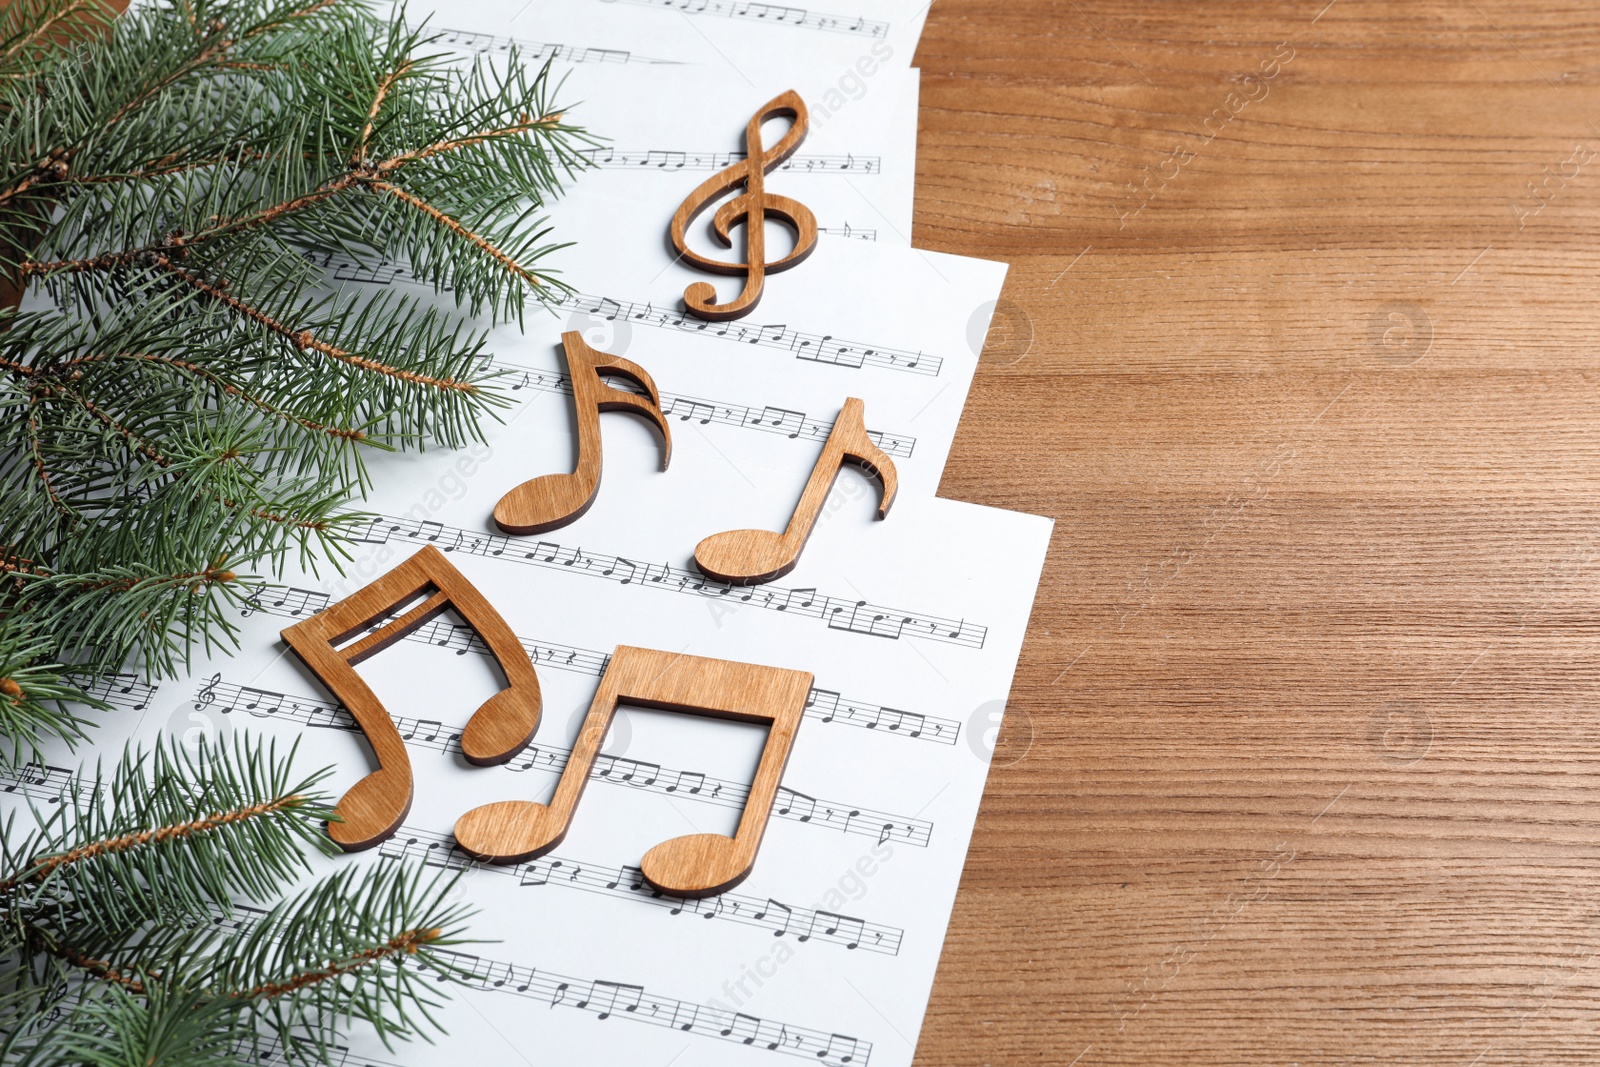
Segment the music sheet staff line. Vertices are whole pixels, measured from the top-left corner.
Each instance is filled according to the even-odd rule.
[[[84,676],[67,673],[64,679],[80,687],[89,696],[115,706],[136,710],[144,710],[158,690],[160,685],[150,683],[131,673],[121,673],[98,676]]]
[[[60,803],[69,792],[80,792],[88,787],[73,770],[32,762],[11,768],[0,769],[0,793],[17,795],[50,803]]]
[[[756,408],[661,391],[659,395],[663,414],[684,421],[695,420],[701,425],[715,424],[752,429],[784,436],[792,440],[803,438],[808,441],[825,442],[832,428],[832,423],[812,418],[802,411],[768,406]],[[516,392],[526,388],[572,396],[570,376],[552,371],[532,369],[509,361],[490,359],[489,365],[505,368],[512,373],[503,380],[511,382],[509,391]],[[868,429],[868,436],[888,454],[909,459],[917,441],[912,436]],[[521,377],[512,377],[520,371]]]
[[[830,334],[822,335],[794,330],[783,324],[754,325],[737,320],[713,323],[675,311],[654,309],[652,301],[641,305],[604,296],[560,292],[549,306],[596,316],[605,321],[625,320],[632,323],[699,334],[792,353],[798,360],[856,369],[874,367],[935,377],[941,373],[943,358],[924,353],[840,340]],[[325,252],[301,251],[307,261],[332,272],[334,280],[383,285],[401,282],[426,285],[406,264],[386,261],[367,268],[350,259]]]
[[[858,369],[868,366],[938,377],[942,367],[942,358],[921,352],[879,347],[791,329],[783,324],[745,324],[740,320],[710,322],[694,318],[679,311],[655,309],[649,301],[645,305],[585,294],[565,293],[558,295],[552,306],[588,313],[609,321],[621,318],[630,322],[727,339],[731,341],[790,352],[800,360]]]
[[[591,1012],[601,1020],[622,1019],[671,1028],[691,1034],[741,1043],[756,1049],[804,1057],[809,1061],[836,1067],[869,1063],[871,1044],[849,1036],[786,1024],[752,1015],[656,996],[641,985],[606,980],[574,978],[517,963],[504,962],[454,950],[436,950],[435,954],[445,960],[470,985],[484,990],[505,992],[543,1002],[552,1008],[563,1007]],[[424,966],[408,957],[399,962],[421,970]]]
[[[768,23],[822,31],[881,38],[887,35],[890,23],[858,17],[840,16],[812,12],[802,8],[740,0],[621,0],[635,5],[667,8],[689,14],[709,14],[715,16],[764,21]]]
[[[232,1055],[241,1063],[257,1062],[262,1067],[277,1067],[291,1062],[283,1050],[282,1043],[275,1034],[261,1034],[256,1040],[242,1039],[232,1047]],[[352,1053],[348,1046],[330,1045],[326,1047],[328,1067],[400,1067],[392,1062]]]
[[[877,705],[846,697],[833,690],[813,688],[808,695],[805,717],[825,723],[833,723],[882,732],[887,735],[954,745],[960,733],[960,722]],[[609,653],[523,638],[518,638],[535,665],[600,677],[609,662]],[[244,617],[258,610],[285,617],[303,618],[325,608],[332,598],[323,591],[281,587],[247,599]],[[491,651],[471,627],[440,618],[412,633],[407,639],[451,649],[459,656],[470,652],[489,656]]]
[[[754,1048],[800,1056],[834,1067],[869,1063],[871,1043],[842,1035],[653,995],[643,985],[570,977],[524,964],[496,960],[454,949],[435,949],[431,953],[470,987],[493,992],[504,992],[544,1002],[551,1008],[562,1007],[595,1013],[601,1021],[615,1018],[674,1028],[687,1033],[743,1043]],[[216,926],[245,931],[260,923],[267,911],[248,905],[236,905],[236,914],[216,919]],[[395,962],[444,983],[450,976],[428,966],[420,956],[398,956]]]
[[[438,37],[432,43],[446,46],[457,52],[469,54],[509,53],[514,46],[522,59],[537,65],[544,59],[554,59],[578,64],[595,63],[669,65],[683,65],[680,61],[654,58],[635,54],[625,50],[573,46],[556,43],[527,41],[515,37],[449,29],[434,30]]]
[[[643,152],[616,149],[612,147],[592,147],[574,153],[602,169],[625,169],[652,168],[662,170],[719,171],[747,158],[747,152],[731,151],[722,153],[681,150],[647,150]],[[774,169],[778,171],[832,174],[877,174],[882,172],[882,156],[855,157],[852,152],[841,155],[795,155]]]
[[[446,870],[476,869],[516,877],[523,887],[557,886],[634,900],[668,910],[671,914],[723,920],[770,931],[777,937],[794,936],[797,941],[839,944],[849,949],[897,956],[904,930],[822,910],[790,906],[774,899],[727,893],[699,900],[667,895],[649,887],[637,866],[609,867],[587,864],[553,854],[515,865],[482,864],[465,853],[447,836],[402,827],[398,834],[379,847],[380,855],[395,859],[411,859]]]
[[[918,638],[982,649],[988,628],[964,619],[954,620],[874,605],[865,600],[821,594],[815,587],[735,586],[707,578],[704,574],[666,563],[657,564],[591,552],[550,542],[473,532],[431,520],[413,520],[379,514],[364,527],[353,528],[347,537],[350,542],[382,545],[394,541],[434,546],[447,553],[457,552],[612,581],[620,584],[669,591],[823,621],[832,630],[889,639]]]
[[[820,799],[786,786],[780,786],[771,812],[774,817],[875,839],[880,844],[891,841],[922,847],[929,845],[933,826],[931,822]],[[701,772],[668,768],[659,764],[600,753],[588,776],[589,780],[741,810],[749,793],[746,785],[709,776]],[[293,722],[308,728],[324,728],[359,733],[360,728],[346,709],[330,701],[221,682],[219,674],[206,682],[196,694],[196,708],[216,707],[224,713],[243,712],[259,718]],[[458,751],[461,731],[438,720],[392,716],[404,743],[448,753]],[[536,769],[560,775],[571,752],[562,746],[531,744],[502,766],[513,773]]]

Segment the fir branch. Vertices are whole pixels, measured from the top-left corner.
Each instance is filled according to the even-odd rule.
[[[65,866],[133,849],[178,840],[196,834],[207,833],[250,819],[257,819],[288,811],[296,811],[307,806],[307,798],[291,794],[199,818],[124,834],[79,845],[68,851],[34,859],[26,871],[0,881],[0,896],[11,893],[25,883],[43,881]]]
[[[486,254],[510,274],[537,287],[542,287],[542,283],[537,277],[517,263],[515,259],[495,246],[483,236],[473,232],[445,212],[414,195],[386,181],[372,180],[365,183],[373,190],[387,194],[419,212],[448,232],[463,239]]]
[[[318,339],[307,329],[296,330],[246,302],[176,266],[166,256],[155,256],[156,264],[183,283],[213,299],[231,311],[284,338],[303,351],[312,351],[360,369],[395,378],[408,383],[471,394],[478,391],[477,385],[446,378],[435,378],[400,369],[378,361],[359,356]]]
[[[481,354],[485,333],[403,291],[358,296],[338,290],[305,252],[401,260],[468,310],[511,316],[560,288],[541,262],[555,250],[536,214],[582,162],[565,110],[549,99],[549,68],[451,66],[423,53],[424,34],[374,21],[354,0],[185,0],[134,8],[102,37],[91,36],[14,69],[28,78],[0,85],[0,273],[37,296],[26,315],[0,310],[0,569],[0,614],[45,641],[49,660],[82,657],[85,668],[172,670],[194,646],[233,639],[226,608],[261,585],[222,560],[337,559],[352,517],[339,498],[366,485],[366,450],[463,443],[478,436],[478,421],[505,403]],[[23,0],[31,16],[0,15],[0,48],[32,53],[29,34],[79,0]]]
[[[524,119],[513,124],[481,132],[468,137],[456,138],[437,142],[418,149],[402,152],[378,163],[374,169],[380,174],[387,174],[410,163],[440,155],[486,144],[491,141],[538,131],[558,129],[564,116],[560,111],[529,120]]]
[[[349,1019],[365,1020],[386,1041],[415,1035],[432,1020],[442,980],[454,974],[436,950],[460,943],[465,911],[448,901],[454,878],[424,878],[419,870],[397,864],[346,868],[264,909],[236,904],[236,897],[275,897],[304,870],[307,848],[327,846],[315,821],[331,815],[316,788],[322,774],[299,780],[272,748],[242,741],[231,748],[192,756],[173,743],[147,753],[129,752],[112,775],[69,784],[53,810],[32,812],[40,827],[32,834],[19,836],[12,818],[0,845],[0,1050],[7,1063],[230,1063],[267,1043],[295,1062],[324,1061]],[[223,799],[205,818],[183,817],[184,811]]]
[[[444,931],[437,927],[418,930],[408,930],[396,935],[380,946],[362,950],[348,960],[323,968],[300,972],[284,980],[262,983],[246,991],[232,995],[242,998],[267,1000],[300,992],[312,986],[349,975],[400,954],[415,956],[422,947],[436,944],[444,938]]]

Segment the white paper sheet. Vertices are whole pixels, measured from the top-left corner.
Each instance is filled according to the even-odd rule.
[[[377,852],[329,861],[328,869],[406,855],[459,866],[448,837],[458,815],[494,799],[547,799],[609,654],[619,643],[812,671],[816,685],[753,876],[727,895],[699,903],[654,898],[632,871],[650,845],[687,832],[732,832],[763,741],[756,728],[634,708],[621,717],[563,846],[535,863],[472,871],[459,892],[482,910],[473,930],[498,942],[456,958],[480,976],[444,1013],[448,1041],[385,1053],[365,1034],[352,1034],[350,1062],[440,1066],[465,1055],[552,1065],[626,1061],[756,1065],[777,1054],[832,1065],[910,1063],[988,766],[988,736],[1010,685],[1050,529],[1046,520],[931,499],[973,367],[970,324],[999,291],[1002,265],[837,240],[770,292],[771,308],[791,321],[766,345],[654,318],[601,318],[666,392],[719,384],[764,410],[799,397],[825,424],[847,392],[916,433],[910,456],[896,456],[902,493],[887,521],[874,521],[877,486],[852,469],[841,473],[796,571],[771,585],[734,589],[697,578],[689,559],[696,541],[721,529],[782,527],[820,450],[824,427],[790,437],[739,420],[674,416],[676,455],[668,473],[656,472],[658,442],[640,421],[614,413],[601,417],[607,464],[596,505],[581,520],[544,538],[503,538],[486,521],[496,498],[521,479],[571,467],[570,400],[546,390],[474,449],[380,458],[374,465],[373,522],[347,576],[290,574],[287,589],[262,595],[244,620],[241,655],[197,664],[194,676],[146,696],[134,681],[107,690],[138,713],[111,719],[87,759],[163,733],[220,740],[241,729],[309,739],[309,764],[333,764],[336,796],[372,768],[367,747],[326,693],[275,635],[428,544],[438,546],[496,605],[537,665],[545,713],[532,747],[504,768],[468,768],[452,740],[473,710],[502,684],[470,630],[448,614],[360,667],[413,747],[418,798],[403,832]],[[869,338],[879,361],[796,359],[800,339]],[[555,360],[553,322],[523,338],[497,333],[494,357]],[[72,763],[53,759],[56,768],[15,777],[15,792],[50,796]],[[682,276],[638,283],[649,292],[681,284]],[[630,285],[625,258],[611,272]]]
[[[576,68],[570,74],[559,99],[574,102],[572,120],[610,140],[606,146],[584,151],[599,166],[571,183],[571,196],[638,197],[667,212],[651,226],[662,233],[675,208],[699,183],[744,156],[746,123],[759,107],[791,88],[813,109],[827,87],[811,72],[773,64],[747,80],[692,68]],[[766,178],[768,190],[797,199],[812,211],[824,235],[909,245],[913,214],[919,71],[884,71],[871,91],[822,121],[811,120],[808,137],[795,156]],[[765,127],[763,145],[770,150],[788,127],[787,120],[774,120]],[[772,248],[788,248],[790,240],[779,236]]]
[[[456,48],[495,53],[514,43],[520,50],[589,63],[677,63],[720,68],[752,77],[769,60],[798,60],[833,69],[835,78],[866,77],[878,66],[910,66],[929,6],[925,0],[830,0],[827,10],[736,0],[532,0],[524,5],[508,5],[491,0],[458,0],[445,4],[412,1],[404,6],[408,21],[456,33]]]
[[[937,490],[1006,268],[1000,263],[825,237],[805,265],[770,280],[763,302],[748,320],[713,325],[681,314],[681,289],[701,276],[671,263],[648,224],[657,216],[649,204],[587,200],[584,242],[562,254],[563,276],[579,289],[551,316],[540,311],[489,332],[487,349],[497,365],[513,372],[503,383],[516,405],[508,414],[505,440],[530,443],[525,478],[572,467],[572,413],[559,335],[576,330],[594,348],[635,361],[654,377],[676,437],[672,471],[640,489],[691,483],[709,470],[738,472],[769,465],[804,478],[846,397],[862,398],[868,428],[897,465],[904,494],[932,496]],[[378,456],[371,463],[379,490],[371,506],[382,513],[432,519],[443,505],[431,504],[428,490],[450,474],[447,458],[437,475],[420,476],[412,458]],[[606,457],[632,471],[652,471],[660,459],[651,429],[624,415],[601,420]],[[607,497],[625,501],[631,491],[602,492],[593,510],[565,532],[581,538],[587,530],[629,528]],[[798,481],[765,495],[769,519],[798,498]],[[473,519],[484,532],[492,498]],[[733,494],[745,493],[746,480],[736,477]]]
[[[472,806],[502,799],[547,799],[609,650],[622,643],[814,671],[816,687],[752,878],[721,898],[689,902],[656,897],[637,883],[637,860],[653,843],[688,832],[731,832],[761,744],[761,730],[681,715],[629,708],[615,726],[566,841],[551,855],[515,867],[474,869],[459,891],[481,910],[472,932],[499,940],[455,957],[479,976],[442,1013],[449,1040],[436,1047],[412,1043],[394,1055],[357,1033],[350,1063],[448,1064],[468,1055],[557,1066],[625,1061],[755,1065],[784,1054],[833,1065],[910,1063],[986,773],[988,730],[1010,685],[1049,531],[1049,521],[947,501],[908,498],[881,524],[864,517],[868,500],[847,500],[807,550],[805,566],[819,581],[883,604],[959,621],[960,628],[887,640],[796,613],[763,610],[730,594],[675,592],[455,549],[450,558],[491,599],[518,635],[551,651],[538,659],[545,717],[532,747],[505,768],[470,768],[454,745],[465,718],[500,686],[479,646],[444,618],[362,665],[361,672],[396,716],[412,750],[418,796],[404,831],[376,851],[327,861],[327,869],[403,856],[454,868],[466,861],[449,847],[452,821]],[[214,741],[242,729],[305,742],[305,758],[338,767],[330,789],[345,790],[372,767],[364,745],[321,687],[275,639],[276,631],[320,602],[270,596],[244,623],[244,655],[201,665],[195,681],[163,685],[141,711],[107,727],[99,747],[113,750],[120,734],[151,741],[161,732],[206,734]],[[39,771],[20,790],[44,796],[61,787],[61,772]],[[668,541],[671,531],[641,508],[640,522]],[[703,505],[715,489],[693,491]]]
[[[449,613],[361,666],[410,745],[418,797],[403,831],[377,850],[327,861],[322,870],[408,858],[467,873],[457,892],[481,910],[472,931],[494,941],[455,956],[475,977],[443,1013],[448,1039],[386,1051],[366,1033],[352,1034],[347,1063],[431,1066],[457,1063],[751,1065],[799,1059],[836,1066],[910,1064],[1048,540],[1049,520],[933,499],[1006,267],[909,249],[917,80],[908,63],[924,12],[898,0],[848,0],[823,13],[727,0],[563,0],[510,13],[475,0],[436,12],[433,24],[502,40],[563,41],[584,124],[614,137],[608,163],[553,209],[558,232],[580,239],[556,263],[580,295],[490,332],[487,347],[515,401],[485,442],[462,451],[376,457],[370,523],[344,576],[294,572],[245,611],[240,655],[197,660],[192,676],[153,688],[130,676],[101,688],[126,713],[108,717],[94,747],[0,781],[0,807],[58,796],[72,768],[163,734],[216,743],[244,730],[304,741],[303,766],[333,764],[336,796],[374,766],[353,721],[276,637],[279,630],[358,588],[426,544],[438,547],[491,599],[536,663],[544,717],[531,747],[502,768],[471,768],[458,753],[460,727],[502,683],[473,631]],[[764,739],[755,727],[631,707],[619,714],[567,838],[551,856],[509,867],[470,866],[451,846],[451,825],[467,809],[501,799],[547,800],[611,651],[621,644],[812,671],[815,686],[753,876],[726,895],[694,902],[656,896],[638,879],[637,862],[652,844],[689,832],[732,833]],[[735,150],[754,107],[794,86],[821,120],[794,165],[771,176],[769,187],[811,205],[825,231],[806,264],[770,279],[758,311],[738,324],[705,324],[679,313],[684,286],[706,278],[675,263],[663,233],[676,204]],[[564,329],[645,366],[660,388],[676,446],[670,471],[657,472],[660,442],[642,421],[610,413],[601,418],[606,467],[596,505],[578,522],[540,538],[505,538],[487,519],[497,498],[521,480],[573,467],[572,401],[558,342]],[[873,521],[878,486],[853,469],[840,473],[797,570],[771,585],[735,589],[702,579],[690,559],[699,538],[734,527],[783,528],[845,396],[864,399],[867,424],[900,473],[900,495],[887,521]],[[404,269],[331,264],[345,285],[409,284]],[[713,278],[725,300],[740,282]]]

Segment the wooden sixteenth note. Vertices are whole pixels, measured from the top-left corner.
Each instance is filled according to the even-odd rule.
[[[498,527],[508,534],[530,535],[562,527],[581,517],[593,504],[599,491],[602,466],[600,412],[625,411],[645,417],[661,432],[663,443],[661,469],[665,471],[670,463],[672,444],[669,425],[660,408],[659,392],[649,373],[633,362],[592,349],[575,330],[562,335],[573,393],[578,437],[578,460],[574,472],[541,476],[522,483],[506,493],[496,505],[492,516]],[[643,396],[604,384],[602,377],[616,377],[631,381],[647,392]]]

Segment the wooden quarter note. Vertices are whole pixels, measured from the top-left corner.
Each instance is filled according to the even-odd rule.
[[[455,837],[463,851],[493,863],[518,863],[541,856],[558,846],[565,837],[619,703],[768,725],[769,732],[735,835],[693,834],[668,840],[648,850],[639,865],[645,880],[660,892],[691,898],[711,896],[737,886],[751,872],[814,678],[811,673],[618,645],[606,669],[549,805],[528,801],[503,801],[467,811],[455,824]]]
[[[772,581],[794,570],[820,511],[843,463],[852,461],[880,478],[883,487],[877,518],[885,518],[896,496],[898,475],[891,459],[870,440],[864,425],[864,404],[859,398],[848,398],[835,422],[788,525],[783,533],[760,530],[733,530],[709,536],[697,545],[694,558],[698,569],[709,577],[735,585],[754,585]]]
[[[649,373],[633,362],[592,349],[575,330],[562,335],[573,393],[578,434],[578,461],[573,473],[544,475],[522,483],[504,495],[494,508],[493,517],[498,527],[510,535],[530,535],[562,527],[578,519],[592,506],[599,490],[602,466],[600,412],[625,411],[644,416],[661,432],[663,443],[661,470],[669,468],[672,446],[670,428],[661,408],[659,391]],[[603,383],[604,377],[618,377],[633,382],[646,391],[645,397]]]
[[[683,296],[686,313],[705,321],[725,321],[743,317],[753,310],[762,296],[765,275],[788,270],[806,259],[815,248],[818,232],[815,216],[797,200],[765,191],[765,176],[792,156],[808,133],[808,114],[804,101],[791,89],[772,99],[750,118],[746,131],[747,155],[696,187],[673,214],[668,236],[681,259],[704,271],[746,277],[741,293],[727,304],[717,304],[715,287],[704,281],[688,285]],[[742,184],[746,190],[720,207],[712,217],[711,234],[723,247],[732,248],[731,227],[743,223],[746,233],[746,256],[743,262],[729,263],[711,259],[692,250],[687,243],[687,228],[718,197]],[[767,263],[764,220],[768,217],[779,219],[795,230],[795,246],[786,256]],[[793,124],[770,150],[762,147],[762,123],[776,117],[788,117]]]
[[[501,616],[437,548],[429,545],[361,590],[281,632],[281,636],[354,717],[378,758],[379,768],[359,781],[341,798],[335,810],[341,821],[329,823],[330,837],[348,852],[381,844],[398,829],[411,807],[414,780],[405,744],[390,714],[353,667],[409,634],[451,607],[477,632],[498,663],[509,685],[478,708],[461,735],[461,750],[468,761],[483,767],[507,762],[529,743],[540,721],[541,695],[537,676],[528,655]],[[413,604],[406,612],[342,648],[335,648],[393,612]]]

